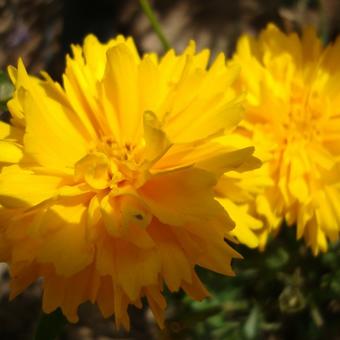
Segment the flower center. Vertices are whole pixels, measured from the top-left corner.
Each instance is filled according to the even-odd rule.
[[[321,102],[320,97],[316,91],[307,92],[293,87],[288,114],[284,122],[285,134],[285,140],[287,144],[300,142],[304,143],[317,140],[320,135],[320,126],[319,122],[321,117]]]
[[[139,187],[145,180],[148,170],[143,161],[143,147],[140,145],[133,145],[129,144],[121,145],[117,144],[111,137],[103,137],[91,148],[88,154],[76,163],[75,170],[75,177],[79,180],[83,180],[94,189],[99,190],[120,188],[124,186],[128,186]]]

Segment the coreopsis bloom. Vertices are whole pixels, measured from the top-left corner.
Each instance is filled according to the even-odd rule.
[[[271,210],[265,195],[265,189],[273,185],[273,180],[267,175],[268,160],[271,156],[261,145],[262,139],[252,139],[242,134],[243,128],[242,121],[232,134],[223,137],[223,142],[228,144],[232,143],[241,147],[248,147],[253,144],[257,146],[254,155],[264,162],[260,168],[242,172],[238,171],[229,171],[222,176],[215,187],[215,191],[217,199],[222,206],[227,210],[231,218],[237,222],[235,227],[230,233],[241,243],[251,248],[257,248],[264,249],[268,235],[268,225],[273,226],[278,226],[280,220]]]
[[[264,225],[258,230],[263,247],[269,232],[276,229],[284,219],[288,225],[297,225],[297,238],[303,237],[315,254],[327,250],[327,240],[338,240],[340,226],[340,173],[339,169],[340,135],[340,68],[339,64],[340,52],[340,40],[324,48],[312,28],[305,29],[301,38],[295,33],[287,35],[273,25],[269,25],[257,38],[246,36],[240,37],[233,62],[243,65],[238,85],[239,91],[247,91],[245,121],[239,129],[239,134],[253,143],[258,151],[263,154],[264,166],[256,172],[269,181],[261,184],[263,189],[250,204],[249,211],[254,211],[254,216],[262,218]],[[248,186],[242,184],[243,189]]]
[[[198,265],[223,274],[232,275],[231,259],[239,256],[225,241],[234,225],[227,213],[215,198],[215,184],[226,171],[242,171],[254,166],[251,147],[239,147],[232,143],[221,143],[219,139],[232,131],[241,119],[241,100],[231,87],[239,71],[233,67],[227,67],[222,53],[208,69],[209,50],[196,54],[193,42],[180,56],[172,50],[160,59],[154,54],[139,56],[132,40],[119,37],[103,45],[92,34],[85,39],[83,47],[73,46],[73,57],[68,57],[62,85],[52,81],[45,73],[42,80],[28,75],[21,60],[17,68],[9,67],[9,73],[15,87],[13,99],[8,103],[12,124],[0,123],[1,136],[0,153],[2,168],[0,176],[0,260],[9,262],[12,279],[10,296],[14,297],[39,277],[43,277],[43,310],[48,313],[59,307],[70,321],[77,322],[77,306],[88,300],[98,305],[104,316],[114,315],[118,326],[130,327],[127,309],[129,303],[141,307],[141,299],[145,297],[159,324],[163,325],[163,313],[166,302],[161,292],[165,284],[171,292],[182,289],[194,299],[200,299],[208,294],[193,269]]]

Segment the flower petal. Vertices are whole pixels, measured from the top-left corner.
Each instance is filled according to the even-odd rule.
[[[207,172],[203,170],[192,168],[187,168],[182,170],[178,170],[153,176],[138,191],[140,195],[149,207],[152,212],[159,220],[165,224],[174,225],[180,225],[190,221],[202,221],[219,216],[222,218],[225,213],[221,206],[214,200],[212,190],[215,183],[215,177]]]
[[[31,171],[21,169],[15,165],[3,169],[0,175],[0,203],[7,207],[13,208],[20,207],[27,207],[36,205],[45,200],[52,198],[56,193],[61,181],[59,177],[52,176],[38,175],[33,174]]]
[[[94,251],[93,247],[86,241],[85,234],[85,207],[81,205],[73,206],[58,206],[56,205],[51,208],[48,221],[50,224],[55,226],[56,230],[45,236],[43,244],[42,244],[37,257],[38,261],[45,263],[53,263],[55,266],[57,274],[65,276],[71,276],[87,266],[93,259]]]

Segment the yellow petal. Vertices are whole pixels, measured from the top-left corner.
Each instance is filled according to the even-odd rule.
[[[37,257],[38,261],[45,263],[53,263],[55,266],[57,274],[65,276],[71,276],[87,266],[92,261],[94,252],[93,246],[86,241],[85,234],[85,207],[80,205],[76,206],[54,206],[54,212],[51,216],[49,223],[54,225],[59,229],[46,235]]]
[[[164,311],[166,307],[166,302],[163,296],[159,291],[159,287],[157,286],[152,287],[152,286],[146,288],[146,294],[147,300],[158,324],[160,328],[164,328]]]
[[[76,122],[72,122],[72,114],[67,112],[67,108],[63,107],[58,103],[48,98],[35,98],[30,92],[26,92],[24,102],[24,107],[27,127],[24,138],[25,150],[28,153],[42,165],[47,167],[64,168],[73,167],[78,160],[85,156],[87,152],[87,147],[86,142],[81,134],[77,131]]]
[[[154,113],[150,111],[146,111],[144,114],[144,130],[145,146],[144,155],[145,159],[151,161],[155,162],[169,149],[171,145],[165,133],[161,130],[160,125]]]
[[[183,282],[182,286],[184,290],[189,296],[195,300],[201,300],[211,295],[209,293],[202,283],[195,272],[193,270],[191,277],[192,277],[192,281],[191,283]]]
[[[242,149],[233,151],[226,152],[223,154],[218,155],[197,163],[197,167],[205,170],[210,171],[219,176],[228,171],[236,171],[249,170],[252,166],[249,164],[253,164],[253,168],[257,168],[261,164],[259,160],[251,156],[255,149],[252,147]]]
[[[0,203],[7,207],[12,207],[10,208],[33,206],[45,200],[52,198],[57,193],[57,189],[62,180],[58,177],[52,176],[36,175],[29,171],[20,169],[19,167],[13,166],[4,169],[0,175]]]
[[[39,273],[38,268],[35,264],[35,266],[30,265],[30,266],[25,267],[17,273],[12,273],[12,279],[10,285],[10,300],[14,299],[19,294],[30,285],[39,277]]]
[[[45,313],[50,313],[54,311],[61,306],[64,299],[65,290],[67,282],[64,277],[62,277],[49,273],[44,281],[44,286],[43,299],[42,308]]]
[[[21,141],[22,139],[23,134],[23,130],[17,127],[15,127],[11,125],[4,122],[0,121],[0,139],[6,139],[12,141]]]
[[[215,183],[215,177],[203,170],[192,168],[188,168],[183,170],[178,170],[153,176],[144,186],[139,189],[139,194],[150,208],[153,214],[161,221],[166,224],[173,225],[180,225],[190,221],[202,221],[219,216],[223,219],[224,213],[222,208],[218,203],[214,201],[213,196],[212,189]]]
[[[117,113],[122,135],[125,143],[129,144],[133,144],[136,138],[140,137],[143,117],[138,104],[139,99],[137,81],[137,63],[130,50],[125,44],[120,44],[109,49],[107,53],[107,66],[104,77],[103,82],[107,89],[107,93],[110,93],[111,101]]]
[[[177,242],[169,226],[155,222],[151,226],[149,230],[157,246],[161,261],[162,273],[166,284],[171,291],[176,291],[180,288],[182,281],[190,283],[192,282],[191,275],[193,265],[188,260],[186,255],[179,244]]]
[[[0,162],[5,163],[18,163],[21,159],[23,155],[22,150],[22,148],[17,144],[12,142],[0,140]]]
[[[259,243],[258,238],[255,231],[263,226],[263,223],[259,220],[253,217],[247,210],[247,206],[241,204],[237,205],[228,199],[224,198],[222,199],[217,199],[230,215],[231,219],[235,222],[236,226],[231,232],[232,235],[236,236],[241,243],[246,245],[251,248],[257,247]]]
[[[109,181],[109,173],[110,163],[108,158],[102,153],[96,152],[87,155],[78,161],[75,165],[75,174],[76,178],[82,179],[83,178],[88,185],[94,189],[104,189],[108,187]]]

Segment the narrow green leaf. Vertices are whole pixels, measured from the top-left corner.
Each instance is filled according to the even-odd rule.
[[[243,328],[246,339],[255,339],[258,334],[259,329],[260,325],[260,312],[258,307],[254,306],[251,311],[245,323]]]

